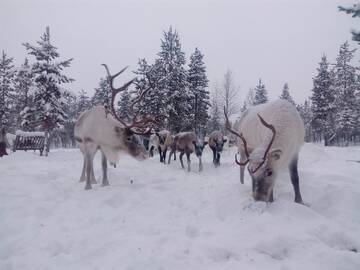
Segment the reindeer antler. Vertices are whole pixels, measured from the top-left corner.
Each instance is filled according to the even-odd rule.
[[[144,97],[146,93],[155,88],[156,83],[158,83],[166,79],[168,77],[167,76],[155,82],[153,82],[150,78],[149,74],[151,70],[145,74],[149,84],[149,86],[145,89],[141,91],[138,97],[136,97],[130,106],[130,109],[133,115],[133,123],[130,127],[135,127],[139,129],[144,129],[143,125],[144,126],[148,126],[146,125],[151,124],[159,125],[159,118],[164,118],[168,117],[164,115],[159,115],[155,117],[145,117],[141,120],[137,120],[138,115],[140,111],[135,112],[134,108],[136,104],[139,104]],[[141,85],[137,84],[138,88],[141,89]],[[145,134],[149,134],[149,131],[146,131]],[[138,134],[142,134],[141,131],[140,133],[136,133]]]
[[[246,158],[247,158],[245,162],[239,162],[237,158],[237,155],[235,155],[235,162],[240,166],[245,166],[249,161],[249,155],[247,147],[247,143],[245,139],[242,135],[231,129],[231,125],[230,125],[228,117],[226,111],[225,107],[224,105],[224,109],[225,121],[226,119],[225,125],[226,129],[230,131],[230,132],[238,137],[242,140],[244,146]]]
[[[274,141],[276,133],[275,127],[272,125],[266,122],[260,115],[261,114],[257,114],[261,122],[264,126],[268,128],[272,131],[273,135],[269,144],[265,152],[263,157],[263,161],[260,163],[256,169],[252,170],[252,173],[255,173],[264,163],[266,159],[266,157]]]
[[[124,91],[134,82],[135,78],[126,83],[122,87],[116,88],[114,87],[113,82],[115,78],[125,71],[128,67],[123,68],[122,70],[115,74],[111,76],[109,69],[106,64],[102,64],[105,68],[108,76],[107,76],[110,87],[112,91],[111,102],[110,108],[112,113],[115,118],[127,128],[130,129],[135,128],[143,131],[132,130],[132,132],[136,134],[141,135],[149,134],[151,130],[148,126],[148,124],[153,123],[158,124],[158,122],[154,119],[146,117],[145,119],[136,120],[139,112],[135,113],[131,124],[128,124],[119,117],[116,113],[114,105],[116,95],[121,92]],[[152,85],[143,91],[142,91],[138,98],[137,97],[131,105],[131,111],[134,112],[133,108],[135,104],[140,102],[143,98],[146,93],[152,88]]]

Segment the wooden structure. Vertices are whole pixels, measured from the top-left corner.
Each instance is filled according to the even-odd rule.
[[[40,152],[40,156],[42,156],[44,149],[45,151],[45,155],[47,156],[49,149],[47,141],[48,141],[46,136],[44,132],[29,132],[17,131],[16,133],[16,137],[13,146],[13,151],[20,150],[25,150],[23,151],[31,150],[35,150],[33,151],[39,150]]]

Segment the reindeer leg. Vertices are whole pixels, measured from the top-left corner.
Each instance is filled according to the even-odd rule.
[[[184,154],[184,152],[181,152],[179,158],[180,158],[180,162],[183,169],[184,169],[184,166],[182,158]]]
[[[289,167],[290,175],[294,190],[295,196],[295,202],[298,203],[303,204],[302,196],[301,196],[299,184],[299,179],[297,166],[298,162],[298,157],[295,157],[293,161],[290,163]]]
[[[216,150],[213,148],[211,148],[213,153],[213,164],[216,165]]]
[[[85,145],[84,153],[86,161],[86,182],[85,189],[87,190],[92,188],[91,185],[94,181],[96,182],[94,174],[93,165],[93,160],[97,150],[97,148],[96,146],[91,144],[92,145]]]
[[[170,164],[172,153],[173,155],[173,151],[171,149],[169,155],[168,160],[168,164]]]
[[[166,164],[166,160],[167,148],[165,148],[165,150],[163,152],[163,160],[164,164]]]
[[[86,181],[86,156],[83,148],[85,147],[83,145],[79,145],[79,147],[83,155],[83,166],[82,171],[79,182],[83,182]]]
[[[202,163],[202,159],[201,156],[197,158],[199,158],[199,171],[200,173],[203,169]]]
[[[240,166],[240,180],[241,184],[244,184],[244,176],[245,166]],[[246,161],[242,158],[246,157],[246,156],[245,152],[240,149],[239,152],[240,152],[240,156],[241,156],[240,160],[242,163]]]
[[[160,163],[164,162],[163,161],[163,158],[162,151],[160,147],[161,146],[158,146],[158,150],[160,158]]]
[[[220,166],[220,154],[221,153],[217,152],[216,157],[216,165],[219,166]]]
[[[85,155],[86,163],[86,181],[85,190],[88,190],[92,188],[91,183],[91,179],[90,174],[91,176],[92,166],[93,166],[90,153],[86,153]]]
[[[79,182],[82,182],[86,181],[86,158],[84,153],[83,155],[83,167],[81,175]]]
[[[154,151],[153,153],[154,149],[154,146],[152,145],[149,150],[149,156],[152,157],[154,156]]]
[[[273,190],[272,188],[269,198],[269,200],[267,201],[272,202],[274,201],[273,196]]]
[[[191,163],[190,158],[190,153],[188,152],[186,152],[187,160],[188,168],[188,172],[190,172],[191,171],[190,164]]]
[[[240,166],[240,180],[241,184],[244,184],[244,174],[245,166]]]
[[[105,155],[101,150],[102,158],[102,167],[103,175],[102,182],[102,186],[108,186],[109,184],[107,174],[107,160]]]

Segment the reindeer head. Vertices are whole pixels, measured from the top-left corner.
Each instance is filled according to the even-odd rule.
[[[139,96],[135,98],[130,107],[130,111],[131,111],[133,115],[132,123],[127,123],[123,120],[117,115],[114,107],[114,103],[116,95],[121,92],[125,90],[133,83],[134,79],[128,82],[119,88],[114,88],[113,83],[114,79],[124,71],[125,71],[127,67],[123,69],[119,72],[114,75],[110,75],[108,67],[104,64],[108,77],[108,81],[112,91],[111,104],[110,108],[111,112],[115,119],[119,121],[121,125],[115,125],[114,130],[116,136],[119,140],[119,148],[127,152],[132,156],[136,158],[141,160],[146,158],[147,156],[146,150],[140,139],[137,135],[146,135],[150,134],[153,125],[159,123],[154,118],[148,117],[143,117],[142,119],[138,119],[139,111],[134,112],[134,106],[140,102],[143,98],[146,93],[152,88],[152,85],[146,89],[142,90]]]
[[[208,143],[206,140],[205,142],[203,138],[201,138],[197,137],[196,141],[193,141],[193,142],[195,149],[195,153],[197,157],[201,157],[204,149],[205,147]]]
[[[273,125],[269,124],[258,114],[259,119],[263,125],[271,130],[273,134],[271,140],[266,149],[262,148],[257,148],[253,150],[250,155],[248,149],[246,140],[242,135],[231,129],[226,113],[225,112],[226,124],[226,128],[232,133],[237,136],[242,140],[243,144],[244,151],[246,156],[246,160],[241,162],[237,160],[237,155],[235,155],[235,162],[240,166],[246,166],[248,163],[248,170],[252,180],[253,198],[256,200],[265,201],[269,201],[270,197],[273,187],[276,176],[276,172],[274,169],[276,161],[280,159],[282,152],[280,149],[270,149],[275,139],[276,131]]]
[[[275,182],[277,170],[274,170],[275,164],[277,160],[279,160],[282,153],[280,149],[271,150],[264,154],[264,149],[260,148],[253,150],[248,159],[248,166],[247,168],[252,179],[253,199],[263,201],[269,202],[271,193]]]

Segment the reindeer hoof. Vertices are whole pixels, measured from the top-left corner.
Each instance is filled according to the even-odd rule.
[[[93,188],[92,187],[91,185],[86,185],[85,188],[85,190],[89,190]]]
[[[86,179],[84,178],[80,178],[79,182],[85,182]]]
[[[110,185],[108,181],[104,182],[103,181],[101,185],[102,187],[109,186]]]
[[[97,184],[97,183],[96,179],[92,179],[91,182],[91,184]]]

